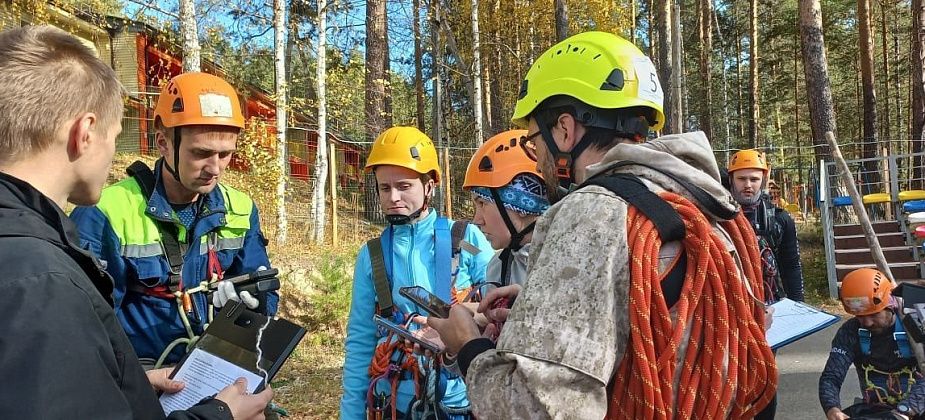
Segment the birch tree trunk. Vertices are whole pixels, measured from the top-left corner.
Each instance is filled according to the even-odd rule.
[[[286,182],[288,178],[288,159],[286,136],[287,126],[287,104],[286,61],[285,54],[287,43],[287,35],[286,4],[285,0],[274,0],[274,24],[275,70],[277,140],[277,163],[279,170],[276,199],[277,207],[277,243],[282,244],[286,242],[288,231],[286,208],[286,199],[285,195],[287,187]]]
[[[825,137],[826,132],[836,132],[836,122],[831,89],[829,82],[827,59],[822,28],[822,14],[819,0],[799,0],[800,36],[807,90],[807,95],[815,157],[816,162],[828,158],[830,154],[828,143]]]
[[[326,186],[328,170],[327,132],[326,109],[326,12],[327,0],[317,0],[318,30],[317,63],[316,67],[317,103],[318,131],[316,157],[314,171],[315,178],[314,199],[315,204],[314,225],[314,239],[316,243],[323,243],[325,237],[326,215]],[[337,209],[336,203],[332,203],[332,209]],[[337,185],[331,185],[332,190]]]
[[[481,145],[484,139],[482,95],[482,75],[479,32],[479,4],[478,0],[471,0],[471,18],[473,38],[473,65],[472,69],[473,75],[472,79],[473,91],[472,102],[475,127],[476,144]]]
[[[183,72],[199,72],[201,68],[201,51],[198,39],[198,26],[195,13],[194,0],[179,0],[179,4],[180,30],[182,39],[183,61]]]

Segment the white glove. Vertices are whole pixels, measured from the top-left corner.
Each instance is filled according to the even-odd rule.
[[[238,301],[242,302],[250,309],[256,309],[259,305],[259,301],[247,291],[243,291],[239,294],[235,291],[233,283],[229,281],[220,281],[217,285],[216,291],[212,293],[212,301],[215,308],[223,308],[229,301]]]

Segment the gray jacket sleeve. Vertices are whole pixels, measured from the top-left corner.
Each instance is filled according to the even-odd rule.
[[[626,237],[626,202],[597,187],[589,187],[573,193],[549,210],[538,225],[533,241],[531,268],[525,288],[518,297],[495,350],[488,350],[474,359],[467,372],[470,399],[475,416],[485,419],[506,418],[603,418],[607,410],[607,385],[625,350],[628,336],[627,290],[629,273]]]

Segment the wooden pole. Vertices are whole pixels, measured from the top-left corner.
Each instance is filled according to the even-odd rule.
[[[329,165],[331,200],[331,231],[332,243],[334,247],[337,247],[339,243],[338,224],[338,196],[337,191],[338,187],[337,180],[337,171],[336,167],[337,163],[336,156],[336,151],[333,143],[330,152]]]
[[[896,286],[896,281],[892,274],[889,266],[886,260],[863,203],[854,181],[854,177],[842,155],[834,135],[831,131],[826,131],[825,137],[831,150],[832,156],[839,170],[843,182],[846,186],[854,209],[858,217],[859,223],[865,235],[874,261],[880,271],[883,272]]]

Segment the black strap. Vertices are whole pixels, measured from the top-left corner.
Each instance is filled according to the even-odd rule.
[[[652,221],[663,243],[684,240],[686,230],[683,220],[674,208],[655,193],[648,189],[638,177],[628,174],[613,174],[591,178],[579,188],[591,185],[596,185],[604,188],[625,200]],[[684,283],[687,265],[686,253],[682,249],[678,260],[665,277],[660,283],[666,304],[670,309],[680,298]]]
[[[176,291],[180,285],[183,263],[183,256],[190,246],[179,242],[179,230],[175,224],[156,218],[152,218],[159,231],[162,246],[170,268],[170,272],[168,286],[171,291]],[[155,189],[156,178],[153,171],[143,161],[135,161],[126,170],[127,174],[133,177],[140,186],[145,197],[145,202],[149,201]]]
[[[673,174],[664,171],[649,165],[632,161],[621,161],[608,168],[613,169],[628,166],[641,166],[659,173],[673,180],[687,190],[698,204],[704,208],[710,213],[723,220],[733,220],[738,214],[737,210],[728,208],[721,203],[712,195],[701,188],[685,180],[679,178]]]
[[[379,315],[386,318],[391,318],[393,311],[393,305],[390,282],[385,267],[384,255],[380,238],[376,237],[367,241],[367,245],[372,269],[374,287],[377,295]]]

